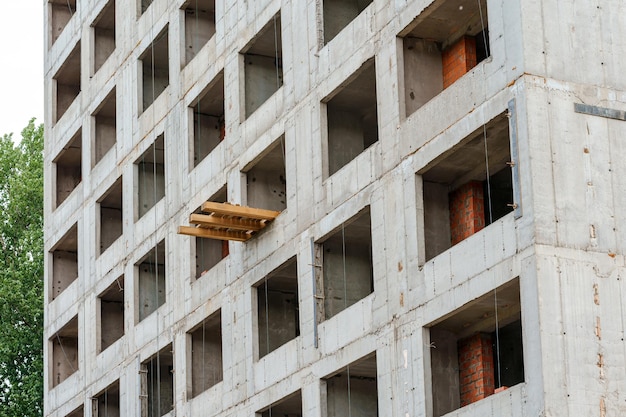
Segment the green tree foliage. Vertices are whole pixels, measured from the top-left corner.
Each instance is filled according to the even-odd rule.
[[[43,296],[43,125],[35,126],[33,118],[22,132],[22,141],[17,145],[13,143],[11,135],[4,135],[0,140],[0,352],[0,416],[38,416],[43,414]]]

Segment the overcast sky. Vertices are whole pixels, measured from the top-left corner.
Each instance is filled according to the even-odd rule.
[[[30,118],[37,117],[37,123],[43,123],[43,20],[44,0],[0,0],[0,136],[12,132],[15,139],[19,140],[21,132]]]

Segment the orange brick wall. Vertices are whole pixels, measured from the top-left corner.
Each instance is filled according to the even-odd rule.
[[[475,66],[477,65],[476,41],[474,37],[464,36],[452,45],[447,48],[442,54],[443,88],[445,89]]]
[[[492,340],[490,334],[480,333],[466,339],[460,340],[458,344],[459,375],[460,387],[460,402],[461,407],[470,404],[493,394],[495,386],[494,366]]]
[[[451,244],[454,245],[482,229],[485,225],[483,183],[478,181],[472,181],[462,186],[450,193],[449,198],[450,220]]]

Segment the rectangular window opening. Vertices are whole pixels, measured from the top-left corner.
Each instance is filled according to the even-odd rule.
[[[61,67],[53,78],[56,85],[56,99],[53,118],[55,122],[58,122],[81,92],[81,43],[79,41]]]
[[[100,224],[99,235],[100,239],[99,246],[99,254],[103,253],[114,242],[122,235],[123,231],[122,185],[122,178],[119,178],[105,193],[98,202],[100,214]]]
[[[52,370],[51,374],[52,378],[51,385],[55,387],[64,381],[78,370],[79,363],[78,358],[78,318],[76,315],[52,337],[50,339],[52,346],[52,353],[51,357],[52,363]]]
[[[174,407],[174,362],[172,345],[170,344],[146,361],[142,362],[141,371],[142,378],[141,383],[141,402],[142,416],[151,417],[160,417],[172,411]]]
[[[141,321],[156,310],[166,302],[166,261],[165,244],[163,240],[157,245],[148,252],[145,257],[136,264],[138,271],[138,321]]]
[[[298,337],[300,333],[297,267],[296,257],[294,256],[256,284],[258,337],[259,351],[259,357],[262,357],[288,342]]]
[[[94,32],[94,55],[93,59],[94,69],[94,73],[98,71],[115,49],[116,45],[115,40],[115,0],[110,0],[105,6],[100,14],[92,25]]]
[[[375,59],[370,59],[340,87],[339,91],[334,91],[326,101],[327,119],[327,134],[328,146],[327,150],[328,164],[328,176],[332,175],[359,155],[366,149],[378,141],[377,101],[376,94],[376,82]]]
[[[186,66],[196,55],[199,51],[214,35],[216,31],[215,0],[190,0],[183,6],[185,35],[184,62]]]
[[[118,380],[96,395],[92,400],[93,409],[92,412],[92,416],[97,417],[120,417],[120,384]]]
[[[245,95],[245,119],[249,116],[271,97],[283,85],[282,52],[281,17],[278,12],[255,37],[252,43],[243,51]]]
[[[457,1],[439,0],[429,6],[404,30],[403,43],[404,79],[406,116],[410,115],[489,56],[488,22],[487,15],[487,0],[461,0]]]
[[[92,167],[96,165],[116,144],[116,89],[114,88],[103,101],[99,108],[94,112],[93,116],[95,128],[94,153]]]
[[[76,11],[76,0],[50,0],[50,29],[51,45],[54,44],[61,34]]]
[[[225,129],[224,108],[224,75],[222,70],[210,84],[207,90],[203,91],[199,97],[190,105],[189,110],[192,115],[193,128],[189,130],[192,135],[193,163],[193,167],[197,166],[214,149],[224,140],[226,131]]]
[[[321,316],[328,319],[364,298],[374,291],[373,278],[372,245],[370,210],[369,206],[343,224],[321,241],[324,300],[322,305],[318,306],[325,312]]]
[[[68,143],[54,160],[56,171],[56,189],[54,207],[60,206],[69,196],[75,188],[79,185],[82,180],[82,129],[79,129],[70,140]]]
[[[196,279],[200,278],[221,261],[229,255],[229,242],[226,240],[220,240],[195,237],[195,260],[195,275]],[[222,203],[227,202],[227,187],[225,184],[220,190],[211,197],[208,201]],[[201,207],[198,207],[193,213],[201,213]]]
[[[469,135],[457,146],[422,174],[423,190],[425,252],[427,261],[509,213],[513,210],[513,191],[509,129],[508,118],[504,112]],[[485,157],[485,136],[487,142],[488,166]]]
[[[53,300],[72,284],[78,277],[78,241],[77,224],[75,224],[57,243],[52,251],[52,272],[51,299]]]
[[[372,3],[372,0],[323,0],[323,18],[324,44],[329,42],[347,26],[364,10]]]
[[[328,376],[323,379],[322,390],[326,397],[326,417],[343,417],[350,414],[365,417],[378,417],[377,370],[376,355],[375,353],[367,357],[363,358]]]
[[[140,103],[140,113],[146,110],[169,85],[169,63],[168,40],[168,27],[166,26],[155,38],[139,58],[141,67],[142,91]]]
[[[100,322],[98,327],[100,340],[98,352],[102,352],[124,335],[124,319],[125,315],[124,300],[124,275],[116,279],[104,292],[99,295],[100,315]]]
[[[287,417],[302,417],[303,413],[302,408],[302,395],[300,390],[283,398],[266,408],[257,412],[255,417],[270,417],[274,416]]]
[[[271,145],[265,151],[252,165],[246,172],[247,196],[247,205],[251,207],[277,211],[284,211],[287,207],[287,203],[286,188],[287,184],[285,168],[285,143],[284,134]]]
[[[135,163],[137,167],[137,219],[141,218],[165,196],[165,175],[164,146],[164,135],[162,134],[157,137],[153,143],[142,155]]]
[[[195,397],[223,380],[222,349],[221,310],[218,310],[189,332],[189,336],[188,340],[191,340],[191,367],[188,374],[191,380],[191,398]]]
[[[522,340],[521,311],[519,292],[519,278],[515,279],[497,288],[497,316],[496,312],[496,292],[492,291],[470,302],[429,327],[430,343],[430,361],[433,417],[438,417],[479,400],[524,381],[523,345]]]

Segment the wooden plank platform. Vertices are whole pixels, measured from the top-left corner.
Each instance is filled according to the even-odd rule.
[[[202,213],[193,213],[190,215],[189,222],[193,226],[180,226],[177,233],[192,236],[222,240],[245,241],[249,240],[256,233],[264,228],[281,213],[280,212],[269,210],[253,208],[225,203],[218,203],[206,201],[201,208]]]

